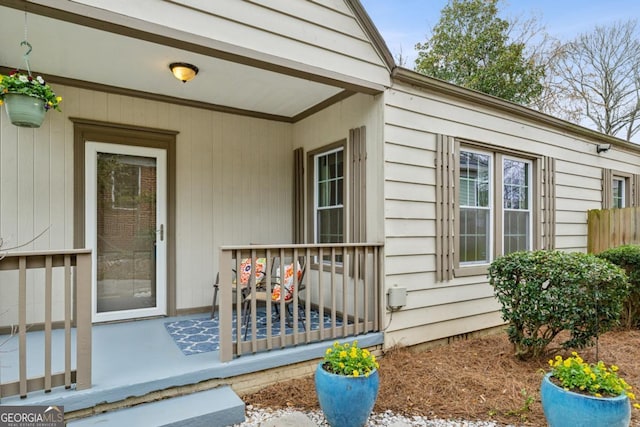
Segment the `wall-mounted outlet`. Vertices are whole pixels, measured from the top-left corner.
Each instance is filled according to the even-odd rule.
[[[393,311],[398,310],[406,305],[407,297],[407,289],[404,287],[399,287],[398,285],[394,285],[387,291],[387,306]]]

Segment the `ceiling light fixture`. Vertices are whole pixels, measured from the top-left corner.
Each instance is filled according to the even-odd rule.
[[[171,71],[176,78],[184,83],[191,80],[196,76],[199,71],[197,67],[191,64],[179,62],[170,63],[169,67]]]

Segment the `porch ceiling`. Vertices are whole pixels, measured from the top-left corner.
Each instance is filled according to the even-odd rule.
[[[51,83],[67,83],[87,87],[100,84],[104,90],[121,93],[136,91],[138,95],[189,103],[203,103],[205,107],[288,121],[294,121],[320,106],[353,93],[353,86],[330,78],[314,77],[313,72],[289,69],[285,66],[273,66],[263,59],[250,58],[175,39],[175,35],[154,34],[59,10],[12,0],[0,0],[0,67],[26,69],[22,58],[27,49],[19,44],[25,37],[25,8],[29,9],[27,38],[33,47],[29,60],[32,72],[41,74]],[[172,62],[187,62],[196,65],[200,71],[194,80],[183,83],[174,78],[167,65]]]

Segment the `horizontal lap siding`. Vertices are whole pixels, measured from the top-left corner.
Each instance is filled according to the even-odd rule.
[[[183,32],[197,43],[210,43],[201,41],[202,37],[242,48],[287,59],[300,64],[306,64],[379,84],[389,85],[389,74],[383,61],[372,45],[364,31],[345,2],[328,0],[317,1],[263,0],[244,1],[230,0],[176,0],[172,1],[144,0],[133,2],[115,2],[107,0],[79,0],[85,4]]]
[[[555,191],[556,195],[556,231],[555,245],[556,249],[586,251],[586,210],[601,208],[601,168],[606,167],[640,174],[640,157],[635,153],[610,150],[607,156],[596,155],[595,142],[571,135],[535,121],[510,117],[506,114],[456,99],[422,91],[397,83],[385,95],[385,228],[386,232],[385,261],[386,286],[403,286],[409,290],[407,306],[393,315],[387,336],[387,344],[414,344],[501,325],[499,306],[485,275],[455,278],[451,281],[437,282],[435,269],[436,263],[435,166],[437,134],[442,134],[556,159]]]

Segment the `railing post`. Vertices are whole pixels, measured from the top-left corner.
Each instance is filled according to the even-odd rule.
[[[92,374],[91,370],[92,350],[92,324],[91,313],[92,309],[91,284],[91,253],[77,254],[76,277],[76,291],[77,299],[76,303],[77,327],[77,366],[76,389],[81,390],[91,388],[91,378]]]
[[[231,361],[233,357],[232,344],[232,306],[231,302],[232,296],[232,288],[231,290],[232,276],[231,268],[232,262],[232,250],[220,250],[219,259],[219,292],[220,298],[218,299],[219,331],[219,346],[220,344],[219,357],[221,362],[226,362]]]
[[[26,314],[27,306],[26,302],[27,266],[26,264],[27,258],[23,256],[19,258],[19,301],[18,305],[19,309],[19,327],[18,331],[19,337],[19,379],[20,383],[19,388],[21,398],[27,398],[27,367],[26,324]]]

